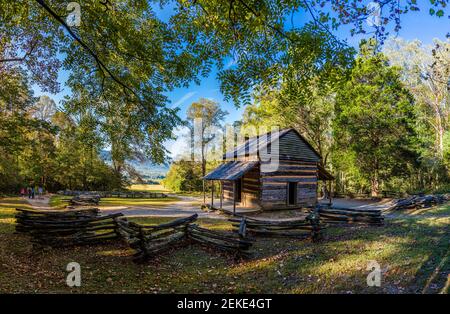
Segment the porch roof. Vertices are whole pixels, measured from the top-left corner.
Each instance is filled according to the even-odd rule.
[[[234,180],[238,179],[258,164],[258,161],[230,161],[232,162],[227,162],[221,165],[209,173],[203,178],[206,180]]]

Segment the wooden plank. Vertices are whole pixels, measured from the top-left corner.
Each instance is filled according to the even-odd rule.
[[[311,161],[307,161],[299,159],[295,159],[289,158],[291,159],[283,159],[279,160],[279,164],[282,165],[300,165],[309,166],[313,166],[317,167],[317,162]],[[261,166],[264,164],[268,164],[271,162],[269,161],[261,161]]]
[[[313,170],[314,171],[296,170],[297,171],[288,170],[286,171],[277,171],[273,172],[261,173],[261,177],[274,176],[289,176],[308,177],[313,177],[317,176],[317,171]]]
[[[316,177],[300,177],[302,178],[295,176],[271,176],[269,177],[262,177],[261,180],[263,183],[270,182],[299,182],[299,184],[314,183],[318,181]]]

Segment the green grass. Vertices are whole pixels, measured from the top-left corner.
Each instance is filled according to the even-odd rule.
[[[26,201],[26,200],[20,197],[7,197],[3,198],[0,198],[0,233],[7,233],[14,229],[15,217],[14,219],[15,212],[15,208],[31,208],[30,206]]]
[[[449,252],[450,234],[450,206],[442,206],[425,213],[389,220],[381,227],[336,227],[325,230],[322,241],[315,243],[305,240],[258,238],[252,249],[253,255],[248,260],[236,260],[231,256],[194,244],[172,250],[144,264],[135,264],[131,261],[133,251],[120,242],[97,246],[33,251],[27,237],[14,234],[13,207],[23,204],[19,199],[0,200],[0,288],[0,292],[70,292],[91,293],[95,292],[112,293],[190,293],[202,292],[227,293],[418,293],[424,291],[429,293],[448,292],[447,277],[450,270]],[[80,263],[82,270],[82,287],[70,288],[65,285],[66,264],[73,261]],[[383,271],[381,287],[367,287],[367,263],[371,260],[377,260]],[[226,220],[200,219],[199,224],[217,230],[228,230],[232,227]],[[133,218],[132,220],[148,224],[167,222],[171,218]]]
[[[167,189],[162,185],[160,184],[134,184],[128,187],[128,189],[132,191],[151,192],[161,192],[166,193],[171,191]]]
[[[70,199],[73,197],[67,196],[53,195],[50,197],[49,204],[50,206],[55,207],[63,207],[67,205],[68,203],[65,201]]]
[[[199,191],[195,191],[191,192],[183,191],[185,192],[179,192],[175,193],[178,195],[185,196],[197,197],[201,197],[203,196],[203,192]],[[207,192],[206,194],[208,198],[210,194],[210,193],[211,192]]]
[[[136,199],[130,198],[102,198],[100,202],[100,206],[144,206],[148,205],[155,206],[162,206],[167,205],[176,201],[180,199],[173,197],[167,197],[165,198],[134,198]]]
[[[101,198],[99,206],[153,206],[165,206],[170,204],[179,200],[179,198],[175,197],[167,197],[163,198]],[[53,195],[50,199],[49,206],[58,207],[62,207],[69,204],[65,201],[73,198],[69,196],[65,196]]]

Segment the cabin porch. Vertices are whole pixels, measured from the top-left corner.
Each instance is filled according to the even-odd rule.
[[[240,203],[233,204],[235,202],[231,199],[227,199],[223,198],[221,203],[220,195],[215,195],[213,201],[210,196],[205,198],[205,202],[207,205],[214,208],[214,210],[218,210],[228,213],[226,214],[242,215],[256,213],[258,213],[262,211],[259,206],[246,206]]]
[[[259,210],[259,195],[260,191],[259,170],[259,161],[231,161],[223,164],[205,176],[204,180],[215,182],[219,182],[219,191],[215,191],[215,184],[211,184],[211,202],[209,206],[225,210],[230,210],[234,215],[238,212],[254,212]],[[217,202],[214,201],[217,196],[218,198]]]

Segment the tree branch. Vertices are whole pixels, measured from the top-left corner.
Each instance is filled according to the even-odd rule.
[[[281,30],[274,26],[269,23],[266,23],[267,28],[268,27],[283,37],[287,39],[292,42],[294,42],[294,40],[289,36]],[[245,3],[243,0],[238,0],[242,5],[256,17],[260,17],[260,13],[256,11]]]
[[[62,18],[58,15],[42,0],[36,0],[37,3],[43,8],[55,19],[63,26],[72,38],[82,46],[94,59],[100,69],[105,71],[114,81],[125,89],[129,91],[134,95],[140,100],[139,96],[137,95],[135,91],[124,83],[112,73],[109,69],[100,59],[87,44],[82,41],[71,29]]]
[[[306,1],[308,0],[303,0],[305,1],[302,1],[305,5],[307,9],[314,21],[316,25],[317,25],[326,31],[334,40],[340,44],[341,44],[341,41],[337,39],[335,35],[329,30],[327,26],[326,26],[318,20],[308,2]]]
[[[23,61],[32,53],[34,49],[37,45],[37,41],[33,40],[31,42],[31,46],[29,50],[27,51],[23,57],[16,57],[12,58],[0,59],[0,62],[19,62]]]

